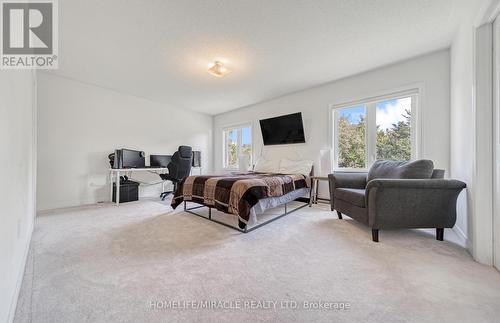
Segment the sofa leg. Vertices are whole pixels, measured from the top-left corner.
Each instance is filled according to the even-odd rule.
[[[337,212],[338,218],[341,219],[342,219],[342,213],[338,211]]]
[[[436,240],[443,241],[444,239],[444,228],[436,228]]]
[[[375,242],[379,242],[379,230],[377,229],[372,229],[372,240]]]

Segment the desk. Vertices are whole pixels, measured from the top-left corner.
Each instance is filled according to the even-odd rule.
[[[161,174],[168,173],[168,168],[164,167],[152,168],[129,168],[117,169],[111,168],[109,169],[110,183],[110,201],[112,201],[113,191],[113,183],[116,183],[116,205],[119,206],[120,196],[120,175],[124,175],[131,174],[135,172],[148,172],[156,174]],[[164,192],[164,186],[162,190]],[[164,182],[161,184],[164,185]]]
[[[329,201],[331,201],[329,199],[319,198],[318,195],[318,187],[319,181],[327,181],[328,183],[328,177],[318,176],[312,176],[311,179],[310,201],[309,204],[310,208],[313,204],[317,204],[318,200]]]

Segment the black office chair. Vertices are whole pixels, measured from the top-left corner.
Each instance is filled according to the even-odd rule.
[[[178,151],[173,154],[171,162],[167,166],[169,173],[167,174],[160,174],[161,180],[171,181],[174,186],[173,191],[162,192],[160,196],[163,201],[170,193],[175,192],[179,183],[185,178],[190,175],[193,154],[192,153],[192,148],[188,146],[179,146]]]

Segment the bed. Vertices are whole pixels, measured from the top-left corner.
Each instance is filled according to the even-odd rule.
[[[303,198],[299,207],[289,210],[287,204],[300,198],[306,196],[310,193],[310,177],[302,174],[291,174],[264,172],[246,172],[244,173],[233,173],[225,175],[206,175],[190,176],[181,182],[173,197],[171,204],[174,209],[183,203],[185,211],[190,213],[246,233],[280,218],[307,205],[309,201]],[[258,216],[267,210],[281,205],[285,205],[285,212],[269,220],[258,224]],[[234,215],[237,226],[212,219],[212,209]],[[204,207],[208,208],[208,216],[204,216],[193,211]],[[188,201],[199,205],[188,208],[187,203]]]

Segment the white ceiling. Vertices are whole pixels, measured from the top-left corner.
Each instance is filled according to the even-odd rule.
[[[173,1],[159,0],[59,0],[59,32],[59,69],[53,73],[139,96],[158,102],[211,114],[217,114],[371,69],[397,61],[449,46],[454,32],[461,18],[477,1],[469,0],[256,0],[177,0]],[[217,78],[207,73],[208,64],[216,60],[226,61],[232,73],[223,78]]]

